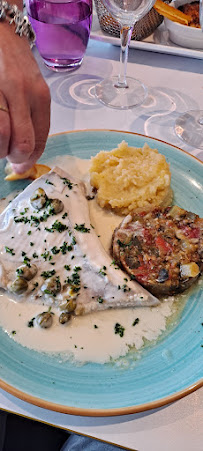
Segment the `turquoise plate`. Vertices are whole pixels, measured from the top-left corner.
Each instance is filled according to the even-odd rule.
[[[77,366],[70,362],[60,363],[58,359],[47,354],[43,354],[27,349],[16,343],[0,328],[0,386],[17,397],[44,408],[77,415],[100,416],[117,415],[133,413],[161,406],[177,399],[189,393],[202,385],[203,340],[201,336],[202,332],[203,312],[203,297],[198,286],[190,295],[176,325],[153,346],[146,348],[134,366],[124,369],[108,364],[101,365],[89,363],[82,366]],[[52,136],[48,139],[46,150],[40,161],[46,163],[56,155],[68,154],[87,159],[101,150],[110,150],[115,147],[123,140],[127,141],[129,145],[142,147],[145,142],[151,147],[157,148],[160,153],[164,154],[171,167],[172,179],[172,186],[175,196],[174,203],[203,217],[203,202],[202,163],[181,150],[161,141],[140,135],[124,132],[100,130],[71,132]],[[5,196],[16,189],[22,189],[27,185],[27,181],[11,182],[1,182],[1,197]],[[0,180],[4,178],[4,162],[0,161]]]

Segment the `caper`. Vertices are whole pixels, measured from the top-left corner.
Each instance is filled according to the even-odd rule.
[[[42,328],[50,328],[52,326],[53,320],[53,314],[49,312],[42,312],[36,316],[36,321],[38,325]]]
[[[29,266],[31,267],[25,266],[27,265],[22,265],[16,269],[16,273],[18,277],[19,276],[29,281],[33,278],[34,278],[37,273],[38,270],[36,265],[34,264],[33,264]]]
[[[61,290],[61,284],[59,278],[60,277],[52,277],[46,280],[45,281],[41,288],[44,293],[55,297]]]
[[[69,313],[75,312],[74,311],[76,308],[77,303],[75,299],[68,299],[60,305],[60,309],[64,310]]]
[[[64,207],[64,205],[62,201],[58,199],[51,199],[49,206],[50,206],[51,211],[53,214],[57,214],[63,211]]]
[[[25,292],[28,288],[28,283],[24,278],[18,277],[17,277],[8,287],[11,292],[15,294],[19,295]]]
[[[62,312],[59,317],[59,320],[60,324],[64,324],[70,321],[71,317],[71,314],[67,312]]]
[[[39,188],[35,190],[33,194],[30,198],[30,202],[33,208],[39,210],[43,208],[44,207],[47,200],[47,197],[45,192],[44,189],[39,187]]]

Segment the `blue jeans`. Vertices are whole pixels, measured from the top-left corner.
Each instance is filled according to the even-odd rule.
[[[61,451],[120,451],[124,450],[124,448],[119,448],[116,446],[109,444],[93,439],[86,437],[74,434],[70,436],[61,449]]]
[[[124,450],[124,448],[119,448],[116,446],[109,444],[93,439],[75,434],[71,434],[67,439],[63,445],[60,451],[113,451]],[[6,433],[7,413],[0,410],[0,451],[3,451],[6,437]],[[15,451],[20,451],[17,447]],[[38,447],[37,451],[41,451]],[[26,428],[26,425],[22,426]],[[42,432],[40,429],[40,435]],[[32,440],[32,437],[29,438]],[[57,450],[59,449],[57,446]],[[43,431],[44,433],[44,428]]]

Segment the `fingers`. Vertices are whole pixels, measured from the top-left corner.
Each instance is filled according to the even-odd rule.
[[[9,114],[8,107],[6,100],[2,93],[0,91],[0,158],[5,158],[7,155],[9,150],[10,132],[10,118]]]
[[[38,160],[42,153],[45,147],[49,131],[50,123],[50,104],[51,102],[49,89],[47,85],[43,82],[40,87],[40,92],[38,92],[38,97],[34,98],[36,99],[32,108],[32,120],[35,133],[35,150],[33,154],[29,159],[34,162]]]
[[[7,156],[8,160],[13,164],[18,165],[18,172],[24,170],[22,165],[29,167],[37,160],[43,151],[48,133],[49,127],[49,115],[50,97],[48,88],[44,81],[37,64],[28,44],[27,39],[16,36],[13,32],[12,27],[2,25],[2,33],[0,33],[0,48],[9,48],[9,52],[5,51],[0,52],[0,105],[8,107],[9,113],[0,109],[0,157]]]
[[[35,146],[34,151],[30,154],[28,159],[21,164],[13,165],[14,172],[21,173],[27,171],[40,157],[43,152],[45,147],[50,125],[50,95],[48,87],[45,83],[41,81],[38,90],[38,95],[34,99],[31,112],[32,122],[33,127],[35,136]]]
[[[8,158],[10,162],[16,164],[26,162],[29,158],[33,152],[35,148],[35,135],[31,117],[31,112],[30,103],[28,97],[24,93],[23,89],[19,89],[13,96],[11,91],[9,94],[8,103],[10,115],[11,127],[11,135]]]

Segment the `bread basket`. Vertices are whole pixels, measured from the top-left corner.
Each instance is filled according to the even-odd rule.
[[[162,22],[163,18],[153,7],[145,16],[134,25],[132,36],[132,39],[137,40],[142,40],[151,35]],[[114,36],[119,37],[120,35],[120,27],[118,22],[111,15],[103,4],[101,0],[94,0],[95,6],[99,21],[100,26],[103,31]]]

